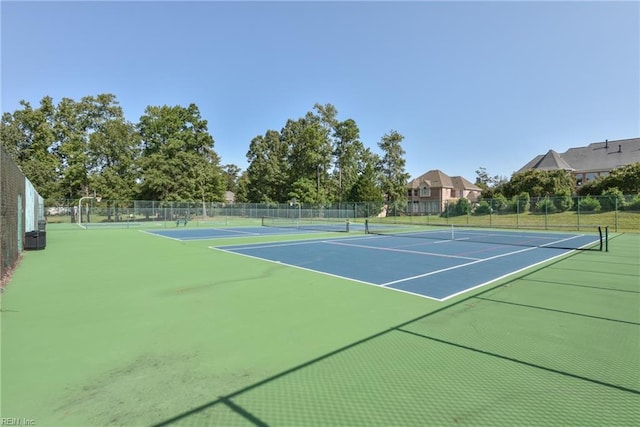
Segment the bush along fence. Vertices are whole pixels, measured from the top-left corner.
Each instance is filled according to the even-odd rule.
[[[528,197],[516,197],[508,199],[502,197],[481,201],[473,204],[465,199],[445,203],[445,208],[436,221],[448,223],[518,228],[567,229],[581,230],[600,225],[609,227],[614,231],[640,232],[640,195],[611,194],[599,196],[573,196],[532,198]]]

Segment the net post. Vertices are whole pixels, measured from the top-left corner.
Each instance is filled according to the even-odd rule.
[[[369,231],[369,222],[367,217],[365,220],[365,234],[370,234]]]
[[[346,220],[346,232],[348,233],[350,230],[350,225],[348,217]]]
[[[608,252],[609,251],[608,246],[608,228],[610,227],[606,226],[605,229],[605,244],[606,252]]]
[[[454,226],[455,225],[451,224],[451,240],[455,240]]]
[[[265,226],[265,218],[263,215],[261,218],[261,226]]]
[[[599,251],[602,251],[603,247],[603,238],[602,227],[600,226],[598,226],[599,238],[600,245],[599,247]]]

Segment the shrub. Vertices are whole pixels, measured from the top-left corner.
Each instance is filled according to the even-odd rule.
[[[530,197],[528,193],[524,192],[516,196],[512,197],[508,204],[508,210],[512,212],[522,213],[530,211]]]
[[[623,209],[625,204],[625,199],[623,193],[618,188],[614,187],[603,191],[601,196],[599,198],[601,205],[602,210],[611,211],[618,209]]]
[[[458,215],[466,215],[470,213],[471,211],[471,204],[469,200],[465,198],[459,198],[457,202],[455,208],[457,216]]]
[[[536,204],[535,211],[535,212],[540,213],[552,213],[556,212],[556,207],[553,201],[547,197],[546,197],[542,199]]]
[[[492,213],[492,209],[488,202],[486,201],[481,201],[476,207],[474,211],[475,214],[482,215],[488,214]]]
[[[589,196],[587,196],[579,201],[579,207],[581,211],[590,212],[595,212],[600,211],[601,207],[600,202],[596,199]]]
[[[625,209],[630,210],[636,211],[640,211],[640,194],[639,194],[635,196],[626,204]]]
[[[496,194],[494,198],[491,201],[491,208],[492,208],[494,212],[504,212],[508,210],[508,202],[506,198],[503,194]]]
[[[558,212],[564,212],[571,209],[573,206],[573,197],[569,194],[557,194],[553,200],[554,205]]]

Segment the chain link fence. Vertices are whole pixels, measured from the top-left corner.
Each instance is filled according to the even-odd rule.
[[[13,160],[4,150],[0,147],[0,278],[4,278],[13,268],[16,264],[22,251],[25,247],[25,232],[44,232],[43,228],[44,220],[44,201]]]
[[[306,204],[190,202],[166,201],[118,201],[84,197],[80,201],[53,202],[47,203],[46,211],[48,222],[76,223],[83,228],[91,226],[149,227],[173,227],[183,222],[195,226],[251,224],[259,224],[262,218],[336,219],[363,220],[398,223],[437,224],[461,224],[490,227],[579,230],[597,226],[609,226],[612,231],[640,232],[640,195],[579,196],[532,198],[494,198],[473,203],[466,199],[454,199],[442,202],[440,211],[432,212],[420,211],[412,202],[387,206],[380,202],[362,203],[338,203],[323,205]]]

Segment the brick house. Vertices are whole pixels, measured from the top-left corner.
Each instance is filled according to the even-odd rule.
[[[545,170],[564,170],[571,171],[575,177],[577,187],[600,176],[607,176],[611,170],[634,163],[640,162],[640,138],[622,140],[598,142],[582,147],[571,148],[562,154],[550,149],[546,154],[537,156],[515,173],[521,173],[532,169]]]
[[[408,213],[412,215],[439,214],[443,212],[447,203],[456,202],[460,198],[466,198],[473,203],[479,199],[482,190],[463,177],[459,176],[451,177],[439,170],[431,170],[409,182],[407,186],[408,206]]]

